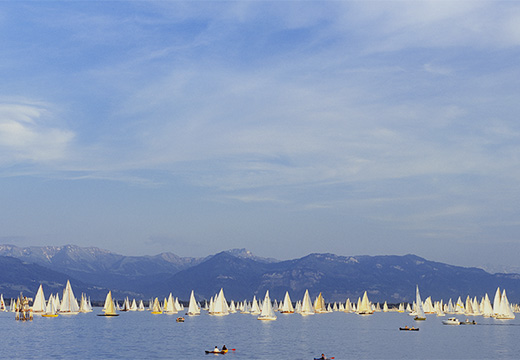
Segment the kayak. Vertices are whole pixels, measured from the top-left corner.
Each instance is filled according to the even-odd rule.
[[[225,354],[229,351],[227,350],[224,350],[220,351],[205,351],[206,354]]]
[[[399,330],[404,331],[419,331],[419,328],[406,328],[408,327],[404,328],[400,327]]]

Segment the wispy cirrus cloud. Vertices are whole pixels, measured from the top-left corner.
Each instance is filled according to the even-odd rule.
[[[7,164],[12,164],[20,162],[27,162],[40,164],[49,163],[66,159],[75,136],[74,132],[68,129],[57,126],[52,123],[53,111],[49,104],[28,101],[14,102],[0,101],[0,163]]]

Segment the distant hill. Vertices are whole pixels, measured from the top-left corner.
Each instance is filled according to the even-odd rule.
[[[43,285],[44,292],[47,296],[52,293],[54,294],[59,293],[60,299],[68,279],[74,284],[73,287],[76,296],[80,296],[83,291],[91,296],[102,296],[106,295],[105,289],[95,287],[61,273],[57,272],[36,264],[25,263],[18,259],[10,257],[0,256],[0,293],[3,294],[6,301],[11,298],[16,298],[22,291],[24,296],[33,297],[36,293],[40,284]]]
[[[154,256],[125,256],[96,248],[83,248],[76,246],[19,248],[11,245],[1,245],[0,250],[0,292],[36,291],[38,284],[42,282],[52,288],[62,288],[67,278],[71,278],[72,288],[89,293],[93,300],[103,300],[107,289],[111,289],[116,297],[126,296],[147,299],[153,296],[164,297],[171,293],[183,300],[187,300],[192,289],[199,300],[209,299],[223,287],[227,298],[237,300],[252,299],[253,295],[262,298],[266,290],[270,290],[271,298],[281,299],[287,290],[293,300],[301,299],[307,288],[313,297],[321,291],[327,301],[345,301],[347,297],[355,301],[367,290],[371,301],[395,303],[405,301],[413,302],[415,295],[415,284],[419,285],[423,298],[430,296],[435,300],[472,296],[482,297],[486,292],[492,297],[498,286],[506,289],[511,302],[520,302],[520,274],[491,274],[481,269],[461,267],[430,261],[414,255],[396,256],[340,256],[332,254],[311,254],[298,259],[282,261],[257,257],[245,249],[234,249],[203,258],[183,258],[171,253],[165,253]],[[2,271],[2,267],[15,269],[9,273]],[[8,255],[19,259],[6,258],[1,255]]]
[[[192,289],[200,299],[206,299],[216,293],[222,287],[229,299],[242,300],[254,296],[263,297],[266,290],[270,291],[271,298],[282,299],[287,290],[293,300],[301,299],[307,288],[312,296],[317,296],[321,291],[327,301],[344,301],[348,298],[355,301],[366,290],[371,301],[386,301],[395,303],[405,301],[411,302],[415,300],[415,285],[419,285],[424,298],[431,295],[435,300],[471,296],[482,296],[487,292],[491,297],[498,286],[505,287],[511,300],[520,298],[520,275],[510,274],[490,274],[480,269],[460,267],[429,261],[414,255],[396,256],[365,256],[345,257],[332,254],[311,254],[300,259],[271,263],[261,263],[254,260],[234,257],[224,251],[207,261],[173,275],[157,292],[173,289],[183,298],[187,297]]]

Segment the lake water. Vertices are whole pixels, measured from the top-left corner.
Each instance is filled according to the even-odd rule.
[[[377,313],[367,316],[337,312],[303,317],[297,314],[279,314],[276,321],[258,321],[255,316],[237,313],[222,317],[210,316],[203,312],[201,316],[187,317],[184,323],[176,323],[176,315],[153,315],[148,312],[126,312],[115,318],[95,316],[101,309],[96,307],[93,313],[45,319],[36,314],[32,322],[14,321],[14,313],[0,313],[3,335],[0,345],[2,358],[19,359],[43,358],[48,359],[207,359],[221,358],[230,360],[249,359],[312,359],[323,353],[338,360],[343,359],[507,359],[520,358],[520,320],[499,320],[474,317],[478,325],[443,326],[440,320],[448,318],[428,315],[426,321],[416,322],[408,314],[396,313]],[[203,352],[224,344],[237,350],[224,355],[207,355]],[[404,325],[420,327],[419,332],[399,331],[399,327]]]

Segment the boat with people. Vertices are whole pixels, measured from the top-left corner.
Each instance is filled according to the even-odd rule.
[[[225,345],[221,348],[223,349],[219,349],[218,346],[214,346],[216,347],[211,351],[205,351],[206,354],[226,354],[229,350]],[[237,349],[232,349],[230,350],[235,351]]]
[[[314,358],[314,360],[324,360],[335,359],[335,357],[327,357],[323,354],[320,355],[322,356],[318,358]]]
[[[475,320],[471,320],[467,319],[465,321],[461,321],[460,324],[461,325],[477,325],[477,322]]]
[[[442,323],[445,325],[460,325],[461,323],[457,318],[451,317],[453,318],[449,318],[446,320],[442,320]]]
[[[400,327],[399,330],[402,331],[419,331],[419,328],[416,328],[412,326],[411,328],[407,326],[403,327]]]

